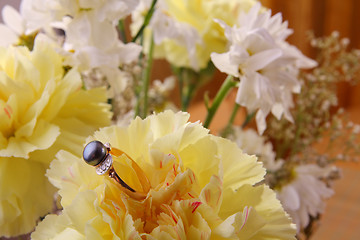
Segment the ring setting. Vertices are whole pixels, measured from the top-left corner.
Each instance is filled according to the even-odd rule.
[[[111,155],[109,154],[103,162],[99,164],[96,168],[96,172],[98,175],[102,175],[106,173],[110,170],[113,163],[113,160]]]
[[[129,196],[133,198],[138,200],[142,200],[146,198],[146,194],[141,192],[137,192],[122,180],[116,172],[113,166],[113,158],[112,156],[115,152],[117,156],[125,153],[117,149],[112,149],[109,143],[104,144],[101,142],[96,140],[90,142],[84,147],[83,154],[83,158],[86,163],[96,168],[96,173],[99,175],[104,175],[106,174],[120,184],[120,188]],[[144,173],[142,172],[139,177],[145,180],[147,186],[149,183]],[[136,166],[138,167],[136,163],[131,159]]]

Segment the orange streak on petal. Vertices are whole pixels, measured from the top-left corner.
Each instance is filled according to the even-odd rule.
[[[219,176],[215,175],[213,176],[218,179],[219,182],[222,186],[222,180]]]
[[[12,114],[13,112],[12,107],[9,105],[7,105],[7,107],[10,113]]]
[[[219,192],[217,200],[217,203],[216,204],[218,205],[221,197],[222,189],[223,188],[219,187],[218,186]]]
[[[194,213],[197,208],[202,204],[202,202],[196,201],[191,204],[193,208],[192,213]]]
[[[62,181],[67,182],[74,184],[77,184],[75,182],[70,179],[69,179],[66,177],[62,176],[61,179]]]
[[[247,221],[249,214],[250,208],[246,208],[246,215],[243,223],[240,229],[241,230],[243,228]]]
[[[74,178],[74,174],[72,172],[72,168],[70,167],[68,167],[68,171],[71,177]]]
[[[211,198],[210,191],[211,190],[207,189],[205,191],[205,196],[206,202],[208,202],[209,203]]]
[[[175,215],[173,211],[168,205],[164,204],[163,203],[163,207],[164,207],[168,210],[171,217],[177,225],[178,222],[178,219],[176,215]]]
[[[11,118],[11,113],[9,109],[8,108],[8,104],[5,108],[4,106],[4,110],[9,119]]]

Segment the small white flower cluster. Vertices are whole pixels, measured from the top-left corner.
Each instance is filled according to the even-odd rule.
[[[262,12],[260,4],[256,4],[249,12],[240,14],[237,25],[231,27],[220,20],[216,20],[225,30],[225,34],[229,41],[230,46],[228,51],[224,53],[212,53],[211,58],[216,67],[223,72],[236,77],[240,79],[239,87],[236,102],[245,107],[251,112],[257,111],[256,116],[256,120],[259,134],[262,134],[266,128],[266,123],[265,118],[270,112],[279,119],[283,115],[290,121],[294,121],[288,109],[293,106],[292,93],[299,93],[301,86],[297,79],[297,76],[299,68],[310,68],[316,66],[316,62],[306,57],[296,48],[288,44],[285,40],[292,32],[287,26],[287,22],[282,22],[282,17],[280,13],[272,16],[270,10]]]
[[[22,0],[20,8],[20,14],[10,6],[6,6],[3,10],[3,17],[5,25],[0,25],[0,33],[2,37],[0,43],[6,46],[18,42],[21,35],[29,35],[35,32],[43,32],[50,38],[62,43],[58,50],[65,56],[65,65],[72,67],[76,67],[86,75],[95,70],[100,82],[103,77],[111,87],[109,93],[109,97],[124,90],[126,83],[119,67],[126,64],[136,61],[141,51],[142,47],[134,43],[124,43],[119,39],[116,27],[119,21],[129,15],[135,8],[139,2],[138,0],[126,0],[92,1],[54,0]],[[59,29],[62,34],[58,35]]]

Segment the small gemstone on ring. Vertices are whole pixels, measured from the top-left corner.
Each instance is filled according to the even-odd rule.
[[[98,175],[102,175],[104,174],[111,168],[112,164],[112,158],[110,154],[109,154],[103,162],[98,166],[97,165],[96,172]]]

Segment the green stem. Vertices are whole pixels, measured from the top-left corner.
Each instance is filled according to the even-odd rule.
[[[233,123],[235,119],[237,112],[240,106],[239,104],[235,103],[233,110],[228,123],[227,126],[229,126],[233,125]]]
[[[194,95],[196,86],[197,85],[193,84],[190,83],[186,88],[186,94],[182,97],[184,97],[183,100],[183,105],[182,107],[183,111],[187,111],[187,110]]]
[[[211,107],[208,108],[208,110],[206,118],[204,122],[204,127],[207,128],[208,128],[217,110],[221,103],[227,95],[231,89],[237,85],[237,82],[233,80],[233,77],[229,75],[225,80],[217,93],[211,106]]]
[[[135,87],[135,92],[137,99],[135,110],[135,113],[134,118],[138,117],[137,116],[141,117],[141,104],[143,100],[142,91],[144,82],[142,81],[143,79],[144,74],[143,73],[142,80],[141,78],[139,82],[138,80],[137,83],[142,82],[139,84],[138,83],[136,88]],[[143,51],[142,51],[139,56],[139,62],[138,60],[139,65],[143,67],[142,64],[143,60],[142,62],[143,57],[144,59],[144,55]],[[144,39],[143,35],[141,35],[140,40],[140,45],[143,46],[143,43]]]
[[[238,110],[240,106],[239,104],[235,103],[232,113],[226,126],[224,130],[221,135],[222,137],[226,137],[228,136],[230,132],[234,121]]]
[[[120,37],[123,42],[123,43],[127,43],[126,34],[124,20],[119,20],[118,24],[118,28],[120,35]]]
[[[243,123],[241,127],[244,128],[247,126],[247,125],[252,119],[256,114],[256,111],[253,112],[249,114],[247,114],[246,118]]]
[[[178,75],[181,101],[181,107],[182,111],[187,111],[196,89],[196,84],[194,84],[194,80],[189,72],[189,69],[184,68],[180,68],[177,75]]]
[[[154,12],[155,8],[155,7],[157,0],[153,0],[151,6],[144,19],[144,21],[142,25],[135,36],[132,40],[132,42],[135,42],[140,35],[142,35],[143,32],[145,28],[149,23]]]
[[[142,116],[144,119],[147,115],[148,107],[148,93],[150,82],[151,73],[153,62],[153,57],[154,43],[153,36],[151,36],[151,39],[149,48],[149,52],[147,58],[147,62],[146,67],[143,74],[143,98],[144,96],[143,103],[143,112]]]
[[[134,118],[136,118],[137,116],[141,116],[139,115],[140,113],[140,100],[138,96],[137,102],[135,107],[135,111]]]

